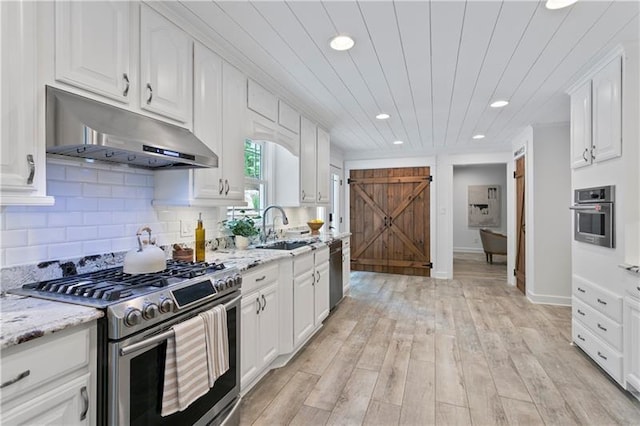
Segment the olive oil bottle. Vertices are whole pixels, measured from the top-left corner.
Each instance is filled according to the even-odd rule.
[[[195,230],[195,258],[196,262],[201,262],[205,261],[205,231],[200,212],[199,217],[197,222],[197,226]]]

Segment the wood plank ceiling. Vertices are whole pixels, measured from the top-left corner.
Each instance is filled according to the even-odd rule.
[[[351,157],[390,154],[460,152],[506,148],[512,137],[528,124],[569,121],[569,104],[565,89],[584,73],[595,59],[620,42],[638,40],[640,1],[581,1],[570,7],[558,10],[546,10],[543,1],[497,1],[260,1],[182,2],[176,7],[247,70],[259,82],[284,95],[284,99],[329,129],[333,143]],[[335,52],[328,47],[329,38],[340,33],[351,34],[356,44],[349,52]],[[502,109],[490,108],[489,103],[497,99],[507,99],[511,103]],[[383,122],[374,118],[381,111],[392,116]],[[483,141],[472,140],[474,134],[485,134]],[[395,140],[404,140],[403,146],[392,145]]]

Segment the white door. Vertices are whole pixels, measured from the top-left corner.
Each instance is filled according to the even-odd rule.
[[[191,114],[192,72],[192,44],[190,38],[176,26],[166,19],[146,6],[142,6],[140,24],[140,98],[141,108],[156,113],[183,123],[187,123]]]
[[[279,332],[278,315],[279,314],[278,303],[277,282],[262,289],[260,295],[262,307],[259,315],[260,319],[260,332],[259,361],[262,366],[267,365],[277,357],[278,353]]]
[[[571,158],[571,164],[572,168],[579,168],[591,164],[591,152],[590,152],[592,132],[591,127],[591,81],[590,81],[571,94],[570,109],[571,107],[570,120]]]
[[[622,135],[622,117],[621,112],[622,106],[621,93],[622,59],[617,57],[593,77],[593,133],[594,161],[598,162],[613,158],[621,155]]]
[[[238,69],[223,61],[222,70],[222,78],[223,106],[222,113],[223,121],[222,125],[223,143],[222,169],[223,173],[223,193],[225,198],[242,202],[244,198],[244,144],[248,129],[248,123],[246,113],[246,93],[247,88],[246,77]]]
[[[329,280],[329,262],[324,262],[324,263],[316,267],[316,279],[314,287],[314,300],[315,304],[314,309],[315,318],[314,321],[316,326],[318,325],[328,316],[330,307]]]
[[[330,135],[322,129],[318,127],[317,132],[316,171],[316,197],[318,204],[328,204],[330,200]]]
[[[315,193],[316,181],[316,124],[301,116],[300,141],[300,203],[315,204],[317,194]]]
[[[208,146],[219,158],[219,162],[223,161],[224,156],[222,146],[222,61],[219,56],[197,42],[194,46],[194,91],[193,128],[194,134]],[[222,169],[220,165],[216,168],[198,169],[194,170],[194,197],[201,199],[222,198],[224,191],[222,179]]]
[[[259,292],[255,292],[246,297],[243,295],[241,305],[241,363],[240,367],[241,387],[244,388],[254,378],[259,369],[258,362],[259,313],[260,309],[260,303]]]
[[[78,1],[61,1],[55,3],[55,79],[127,104],[132,93],[131,84],[134,77],[131,73],[129,64],[130,52],[130,3],[117,1],[86,2]]]
[[[294,313],[294,346],[296,347],[302,343],[310,334],[314,328],[314,288],[315,272],[312,270],[295,277],[294,282],[294,301],[293,305]]]

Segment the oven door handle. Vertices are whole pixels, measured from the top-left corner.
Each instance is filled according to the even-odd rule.
[[[583,211],[601,211],[601,209],[600,205],[573,205],[575,206],[571,206],[568,208],[572,210]]]
[[[131,353],[141,349],[155,344],[164,341],[170,337],[174,334],[173,329],[169,330],[134,344],[124,347],[120,349],[120,355],[125,356]],[[225,309],[229,309],[233,305],[240,300],[242,296],[241,295],[236,297],[230,301],[224,304]]]

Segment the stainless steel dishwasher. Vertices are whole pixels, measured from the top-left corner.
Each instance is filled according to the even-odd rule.
[[[342,255],[342,240],[336,240],[329,245],[330,251],[330,309],[333,310],[343,297],[343,290],[342,267],[343,260]]]

